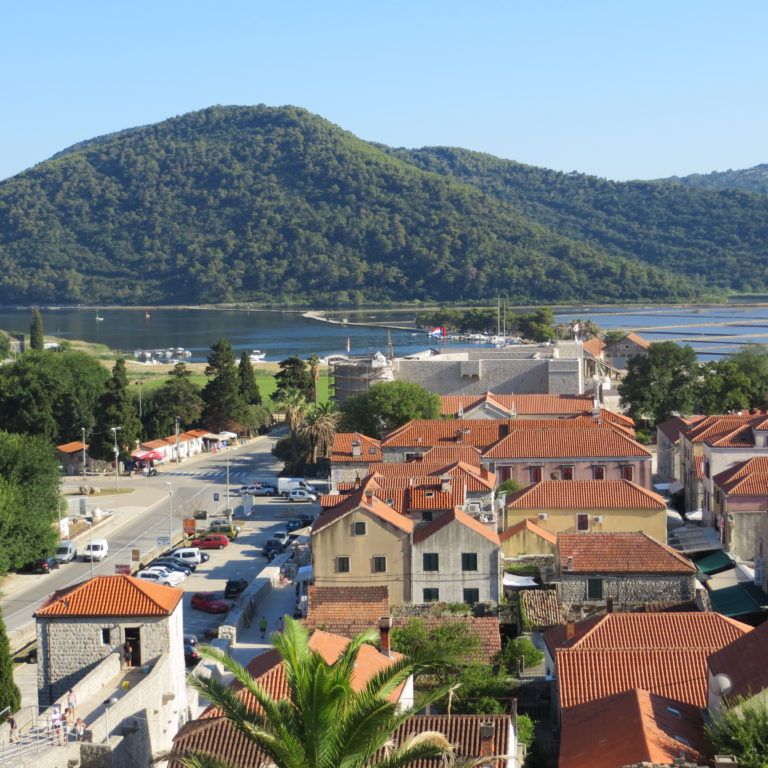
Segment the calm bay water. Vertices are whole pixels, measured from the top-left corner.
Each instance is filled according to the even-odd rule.
[[[302,317],[301,312],[182,309],[151,309],[149,318],[141,308],[115,309],[41,309],[45,332],[66,339],[78,339],[103,344],[130,355],[136,349],[184,347],[192,352],[191,362],[204,361],[212,344],[221,337],[227,338],[238,353],[245,349],[260,349],[267,353],[267,360],[278,361],[294,353],[304,358],[314,352],[320,356],[346,352],[348,338],[352,354],[370,353],[387,348],[387,329],[380,327],[330,324]],[[721,305],[702,308],[665,307],[631,308],[586,307],[556,313],[556,320],[566,322],[574,318],[591,319],[603,328],[634,330],[651,341],[673,340],[694,346],[701,359],[715,359],[749,342],[768,343],[768,306]],[[416,313],[412,310],[362,310],[347,313],[350,322],[410,326]],[[390,333],[395,354],[402,355],[438,345],[422,332],[392,329]],[[28,309],[0,309],[0,329],[29,333],[32,312]]]

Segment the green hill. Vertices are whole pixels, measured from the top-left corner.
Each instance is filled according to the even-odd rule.
[[[761,164],[748,169],[738,170],[731,170],[720,172],[712,172],[708,174],[694,174],[683,177],[675,176],[657,180],[662,182],[679,184],[695,188],[714,190],[724,190],[731,189],[762,194],[768,194],[768,164]]]
[[[217,107],[83,142],[0,184],[0,303],[204,303],[251,300],[279,304],[302,301],[318,305],[364,301],[482,301],[500,293],[517,302],[691,300],[714,288],[764,289],[768,200],[739,193],[710,193],[659,184],[616,185],[586,176],[573,178],[459,150],[396,151],[368,143],[299,108]],[[452,154],[462,161],[446,163],[438,158]],[[521,168],[514,183],[509,172]]]

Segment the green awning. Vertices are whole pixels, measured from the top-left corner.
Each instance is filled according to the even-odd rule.
[[[750,591],[741,585],[736,585],[718,590],[711,591],[709,596],[713,610],[728,617],[736,617],[761,612],[761,605],[751,596]]]
[[[699,558],[694,558],[694,562],[698,569],[706,574],[711,574],[720,572],[728,569],[734,567],[735,563],[726,552],[721,549]]]

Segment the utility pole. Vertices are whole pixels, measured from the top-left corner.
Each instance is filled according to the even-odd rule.
[[[116,427],[110,427],[111,431],[113,431],[114,439],[115,472],[116,486],[116,491],[120,490],[119,489],[119,451],[117,441],[117,432],[121,430],[120,426]]]
[[[168,486],[169,504],[168,523],[168,527],[169,549],[173,547],[172,531],[173,495],[173,488],[171,482],[165,482],[164,485]]]
[[[227,439],[226,454],[226,491],[227,495],[226,510],[226,516],[228,520],[232,519],[230,504],[230,464],[229,460],[230,438]]]
[[[180,461],[179,446],[179,424],[180,418],[177,414],[175,417],[175,460],[177,463]]]
[[[139,390],[139,416],[141,420],[143,416],[142,398],[142,394],[143,380],[136,380],[134,383],[138,386]]]
[[[86,483],[86,452],[85,435],[86,431],[85,427],[81,427],[82,435],[82,442],[83,446],[82,451],[82,466],[83,480],[84,486]]]

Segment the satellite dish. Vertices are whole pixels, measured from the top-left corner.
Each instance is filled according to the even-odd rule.
[[[722,698],[730,694],[733,688],[733,684],[731,678],[727,675],[723,673],[719,673],[710,680],[709,687],[710,691]]]

